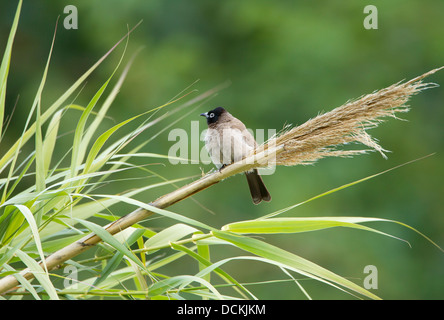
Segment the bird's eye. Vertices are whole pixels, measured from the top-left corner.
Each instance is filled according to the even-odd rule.
[[[212,118],[216,115],[214,113],[210,113],[209,116],[211,118]]]

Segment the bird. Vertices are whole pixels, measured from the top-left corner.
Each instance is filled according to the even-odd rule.
[[[241,160],[258,146],[252,134],[246,128],[243,122],[233,116],[221,106],[200,115],[206,117],[208,128],[204,139],[206,148],[214,165],[221,171],[225,166],[237,161]],[[254,204],[259,204],[262,200],[267,201],[271,201],[271,196],[256,168],[245,172],[252,199]]]

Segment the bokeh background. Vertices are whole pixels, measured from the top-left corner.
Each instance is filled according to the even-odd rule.
[[[6,146],[20,137],[44,68],[58,15],[60,20],[43,103],[44,110],[126,33],[127,29],[143,19],[142,24],[131,34],[125,61],[142,46],[118,97],[109,112],[107,127],[165,103],[183,91],[198,90],[191,98],[229,80],[230,85],[172,127],[189,131],[191,121],[201,121],[201,131],[205,128],[204,120],[198,114],[222,105],[252,129],[280,129],[286,124],[299,125],[322,111],[328,111],[351,99],[444,65],[444,4],[443,0],[379,1],[321,1],[208,1],[138,0],[28,1],[24,3],[14,47],[8,86],[7,113],[17,106],[4,142]],[[433,156],[299,207],[286,214],[293,216],[363,216],[397,220],[414,227],[444,248],[444,154],[444,70],[426,80],[442,85],[413,97],[410,102],[412,110],[403,116],[407,121],[389,120],[370,132],[390,152],[386,161],[377,152],[349,159],[324,159],[311,166],[279,167],[275,174],[263,177],[273,197],[272,202],[254,206],[250,200],[245,177],[238,175],[204,191],[169,209],[218,227],[233,221],[251,219],[297,203],[328,190],[429,154]],[[269,241],[362,284],[365,265],[376,265],[379,277],[377,295],[387,299],[444,299],[444,254],[412,230],[389,222],[369,225],[409,241],[411,247],[401,241],[368,232],[339,228],[303,234],[266,237]],[[232,262],[225,268],[241,282],[265,281],[285,278],[281,271],[261,263]],[[74,102],[84,106],[114,69],[123,50],[122,45],[90,78]],[[251,287],[258,297],[265,299],[299,299],[305,298],[294,283],[272,283]],[[169,179],[195,175],[211,169],[211,165],[194,164],[173,166],[164,161],[155,160],[150,168]],[[0,5],[0,47],[3,52],[18,1],[2,1]],[[310,279],[301,283],[314,299],[351,297]],[[128,172],[118,178],[129,180],[109,184],[107,191],[118,192],[152,182],[152,178],[140,179],[140,172]],[[59,139],[58,151],[62,155],[69,149],[78,113],[73,112],[64,121],[67,134]],[[166,154],[174,142],[168,140],[168,130],[147,145],[143,151]],[[364,6],[374,4],[378,10],[378,30],[366,30],[363,25]],[[65,30],[63,26],[65,5],[75,5],[78,10],[78,30]],[[188,259],[169,272],[191,274],[197,272],[195,263]],[[175,222],[159,217],[144,223],[158,230]],[[138,196],[140,200],[148,202],[173,188],[167,187]],[[174,119],[145,132],[133,146],[155,134]],[[114,213],[119,216],[128,212],[128,208],[116,206]],[[212,258],[215,262],[226,254],[213,250]],[[174,118],[182,117],[188,110],[184,110]]]

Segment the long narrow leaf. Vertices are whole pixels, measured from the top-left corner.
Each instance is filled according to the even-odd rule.
[[[15,205],[24,216],[26,219],[31,229],[32,234],[34,238],[35,243],[44,267],[46,271],[47,272],[48,272],[45,261],[45,257],[43,251],[41,242],[37,225],[33,215],[29,208],[23,205]]]
[[[221,239],[231,242],[241,249],[245,250],[259,256],[278,262],[282,264],[323,279],[337,284],[373,299],[379,299],[377,296],[352,282],[314,263],[294,254],[280,248],[259,240],[230,233],[213,230],[212,234]]]
[[[81,163],[83,159],[86,147],[89,143],[89,140],[95,130],[105,115],[107,109],[111,103],[115,99],[111,99],[111,101],[107,101],[102,108],[100,113],[89,127],[88,132],[85,138],[83,138],[84,129],[88,118],[90,114],[107,87],[109,83],[120,66],[121,63],[125,54],[128,43],[127,41],[125,48],[117,65],[111,75],[94,96],[85,109],[82,114],[76,127],[74,138],[72,153],[71,168],[71,173],[70,177],[74,177],[76,173],[77,168]],[[122,76],[120,81],[118,82],[123,81]],[[115,87],[120,88],[120,85]]]
[[[50,166],[53,153],[57,139],[57,135],[59,127],[61,117],[64,110],[62,109],[55,113],[50,122],[48,126],[42,148],[43,152],[44,163],[43,165],[45,178],[47,176]]]
[[[87,120],[93,108],[105,90],[111,78],[109,78],[102,86],[99,90],[95,95],[83,112],[79,120],[75,131],[72,152],[70,177],[75,177],[77,169],[80,165],[84,155],[79,152],[82,145],[81,141],[84,129]],[[86,148],[87,144],[86,142],[83,146]]]
[[[102,289],[108,289],[133,278],[136,276],[132,267],[125,267],[120,269],[116,270],[109,275],[100,285]],[[186,255],[184,252],[177,252],[162,259],[151,263],[147,267],[148,271],[151,272],[157,269],[169,264]],[[89,290],[92,284],[96,281],[96,277],[92,277],[87,279],[86,279],[76,285],[78,290],[79,294],[83,294],[87,290]],[[71,290],[73,287],[68,287],[64,290]],[[63,293],[63,289],[61,293]]]
[[[233,284],[237,287],[234,288],[239,288],[242,290],[238,290],[239,293],[245,297],[246,297],[242,291],[244,291],[256,300],[258,299],[244,286],[237,281],[231,276],[227,273],[218,267],[214,266],[214,268],[212,267],[213,265],[209,260],[199,254],[198,254],[186,247],[178,244],[171,243],[171,247],[176,250],[182,251],[186,253],[193,258],[197,260],[202,267],[200,267],[199,272],[196,276],[201,277],[210,283],[209,278],[205,277],[212,271],[219,275],[225,282],[229,284]]]
[[[125,245],[121,243],[106,230],[100,226],[96,224],[89,221],[75,218],[77,219],[74,219],[82,224],[92,232],[99,236],[102,240],[111,246],[134,262],[143,270],[145,270],[145,266],[141,262]]]
[[[41,98],[42,94],[46,81],[49,67],[54,46],[55,38],[56,37],[57,23],[54,34],[49,53],[43,75],[31,110],[36,106],[36,131],[35,135],[36,157],[36,188],[37,192],[41,192],[45,187],[45,162],[44,160],[45,156],[43,152],[43,142],[41,126]],[[37,219],[38,221],[41,219]]]
[[[121,261],[124,255],[121,251],[117,251],[111,260],[107,263],[105,267],[101,273],[97,278],[97,280],[93,283],[92,287],[96,287],[102,282],[117,268]],[[137,239],[141,237],[145,230],[141,229],[134,229],[136,230],[132,231],[126,242],[128,246],[131,246]]]
[[[210,261],[210,246],[207,244],[199,242],[197,242],[197,251],[198,255],[207,261]],[[209,282],[211,281],[211,273],[209,273],[205,276],[202,278]],[[199,262],[199,271],[203,270],[207,265],[201,262]],[[199,231],[200,232],[196,232],[196,234],[203,233]]]
[[[98,155],[99,151],[108,140],[112,134],[125,125],[134,120],[142,116],[150,113],[165,107],[177,101],[183,97],[181,97],[163,105],[150,110],[130,118],[116,125],[109,129],[98,137],[92,147],[85,162],[85,166],[83,172],[84,173],[97,170],[105,164],[117,151],[124,143],[126,141],[121,139],[117,144],[117,149],[111,148],[104,151],[99,157]],[[125,69],[122,75],[119,79],[119,82],[116,87],[121,85],[120,80],[124,81],[123,80],[125,76],[128,71],[129,64]],[[126,140],[127,139],[132,136],[131,134],[126,136]],[[118,94],[113,90],[112,94]],[[92,168],[94,160],[96,162]]]
[[[49,278],[48,274],[44,272],[39,263],[38,263],[28,255],[24,252],[20,250],[16,250],[16,255],[21,259],[34,275],[35,277],[46,291],[52,300],[59,300],[57,293],[52,283]]]
[[[100,195],[92,195],[95,197],[99,197],[115,199],[119,200],[119,201],[134,205],[134,206],[142,208],[167,217],[196,227],[201,228],[208,230],[212,230],[215,229],[203,223],[191,218],[163,209],[158,208],[140,201],[138,200],[132,199],[128,197],[119,195]]]
[[[331,194],[350,187],[363,182],[374,178],[402,167],[408,165],[426,158],[431,156],[434,154],[430,154],[423,157],[418,158],[401,164],[383,171],[354,181],[332,189],[317,195],[299,203],[290,206],[268,214],[258,218],[258,220],[269,218],[279,215],[295,208],[302,205]]]
[[[17,29],[22,5],[22,0],[20,0],[18,4],[16,12],[10,32],[0,67],[0,142],[2,139],[2,134],[4,115],[6,94],[7,80],[9,72],[11,57],[13,43]],[[0,165],[0,169],[3,167]]]
[[[37,300],[41,300],[41,299],[34,287],[31,285],[30,281],[29,281],[13,268],[7,264],[3,264],[2,267],[3,268],[8,271],[14,271],[14,273],[12,273],[15,277],[20,283],[23,287],[27,291]]]
[[[188,285],[192,282],[197,282],[203,285],[216,295],[217,298],[221,300],[223,299],[219,292],[215,288],[215,287],[205,280],[201,278],[194,276],[190,276],[187,275],[183,276],[177,276],[162,280],[152,285],[149,289],[149,296],[155,296],[164,294],[165,292],[174,288],[179,287],[179,292],[183,288]]]
[[[389,220],[376,218],[354,217],[294,217],[289,218],[274,218],[259,220],[250,220],[232,223],[229,224],[222,227],[222,231],[229,231],[242,234],[256,234],[291,233],[296,233],[320,230],[335,227],[345,227],[359,229],[377,233],[403,241],[408,242],[402,239],[375,229],[360,225],[357,223],[379,221],[386,221],[395,222]]]
[[[99,212],[108,209],[115,204],[119,203],[119,199],[104,197],[95,201],[91,201],[77,205],[72,208],[68,208],[61,213],[59,215],[58,219],[67,225],[63,225],[57,222],[50,222],[41,232],[42,237],[46,237],[62,230],[68,225],[73,225],[75,222],[74,218],[87,219]],[[174,180],[148,185],[142,188],[135,189],[123,194],[122,196],[131,197],[148,190],[164,186],[187,179],[188,178],[183,178]]]
[[[140,22],[123,37],[103,56],[89,69],[63,94],[41,115],[41,124],[44,124],[57,110],[79,87],[86,79],[115,49],[141,22]],[[36,129],[36,125],[34,122],[24,133],[21,137],[3,156],[0,160],[0,168],[2,168],[6,162],[10,160],[21,146],[21,145],[25,143],[34,135]]]
[[[198,231],[196,228],[180,223],[179,223],[165,229],[161,231],[149,239],[145,242],[144,247],[149,249],[151,247],[159,247],[164,245],[168,245],[170,242],[174,242],[188,235]]]

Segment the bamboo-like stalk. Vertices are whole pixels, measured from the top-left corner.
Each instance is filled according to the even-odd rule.
[[[244,172],[252,168],[263,167],[271,164],[284,165],[292,165],[310,163],[327,156],[349,156],[366,152],[363,150],[338,150],[333,148],[352,142],[360,142],[375,150],[382,152],[384,150],[367,134],[366,129],[376,126],[385,116],[396,117],[396,112],[405,112],[409,110],[405,104],[411,96],[427,88],[431,88],[434,84],[422,84],[422,79],[444,68],[442,67],[430,71],[405,83],[396,84],[353,101],[324,114],[318,116],[297,127],[286,131],[259,147],[249,156],[238,162],[232,164],[219,171],[206,175],[195,181],[161,197],[148,205],[163,209],[187,198],[233,175]],[[49,255],[45,260],[47,269],[51,270],[68,260],[87,250],[101,241],[100,237],[93,233]],[[154,214],[154,212],[139,208],[105,227],[108,232],[113,235],[141,221]],[[10,290],[20,284],[12,274],[0,279],[0,294]],[[35,276],[28,268],[19,273],[28,280]]]

